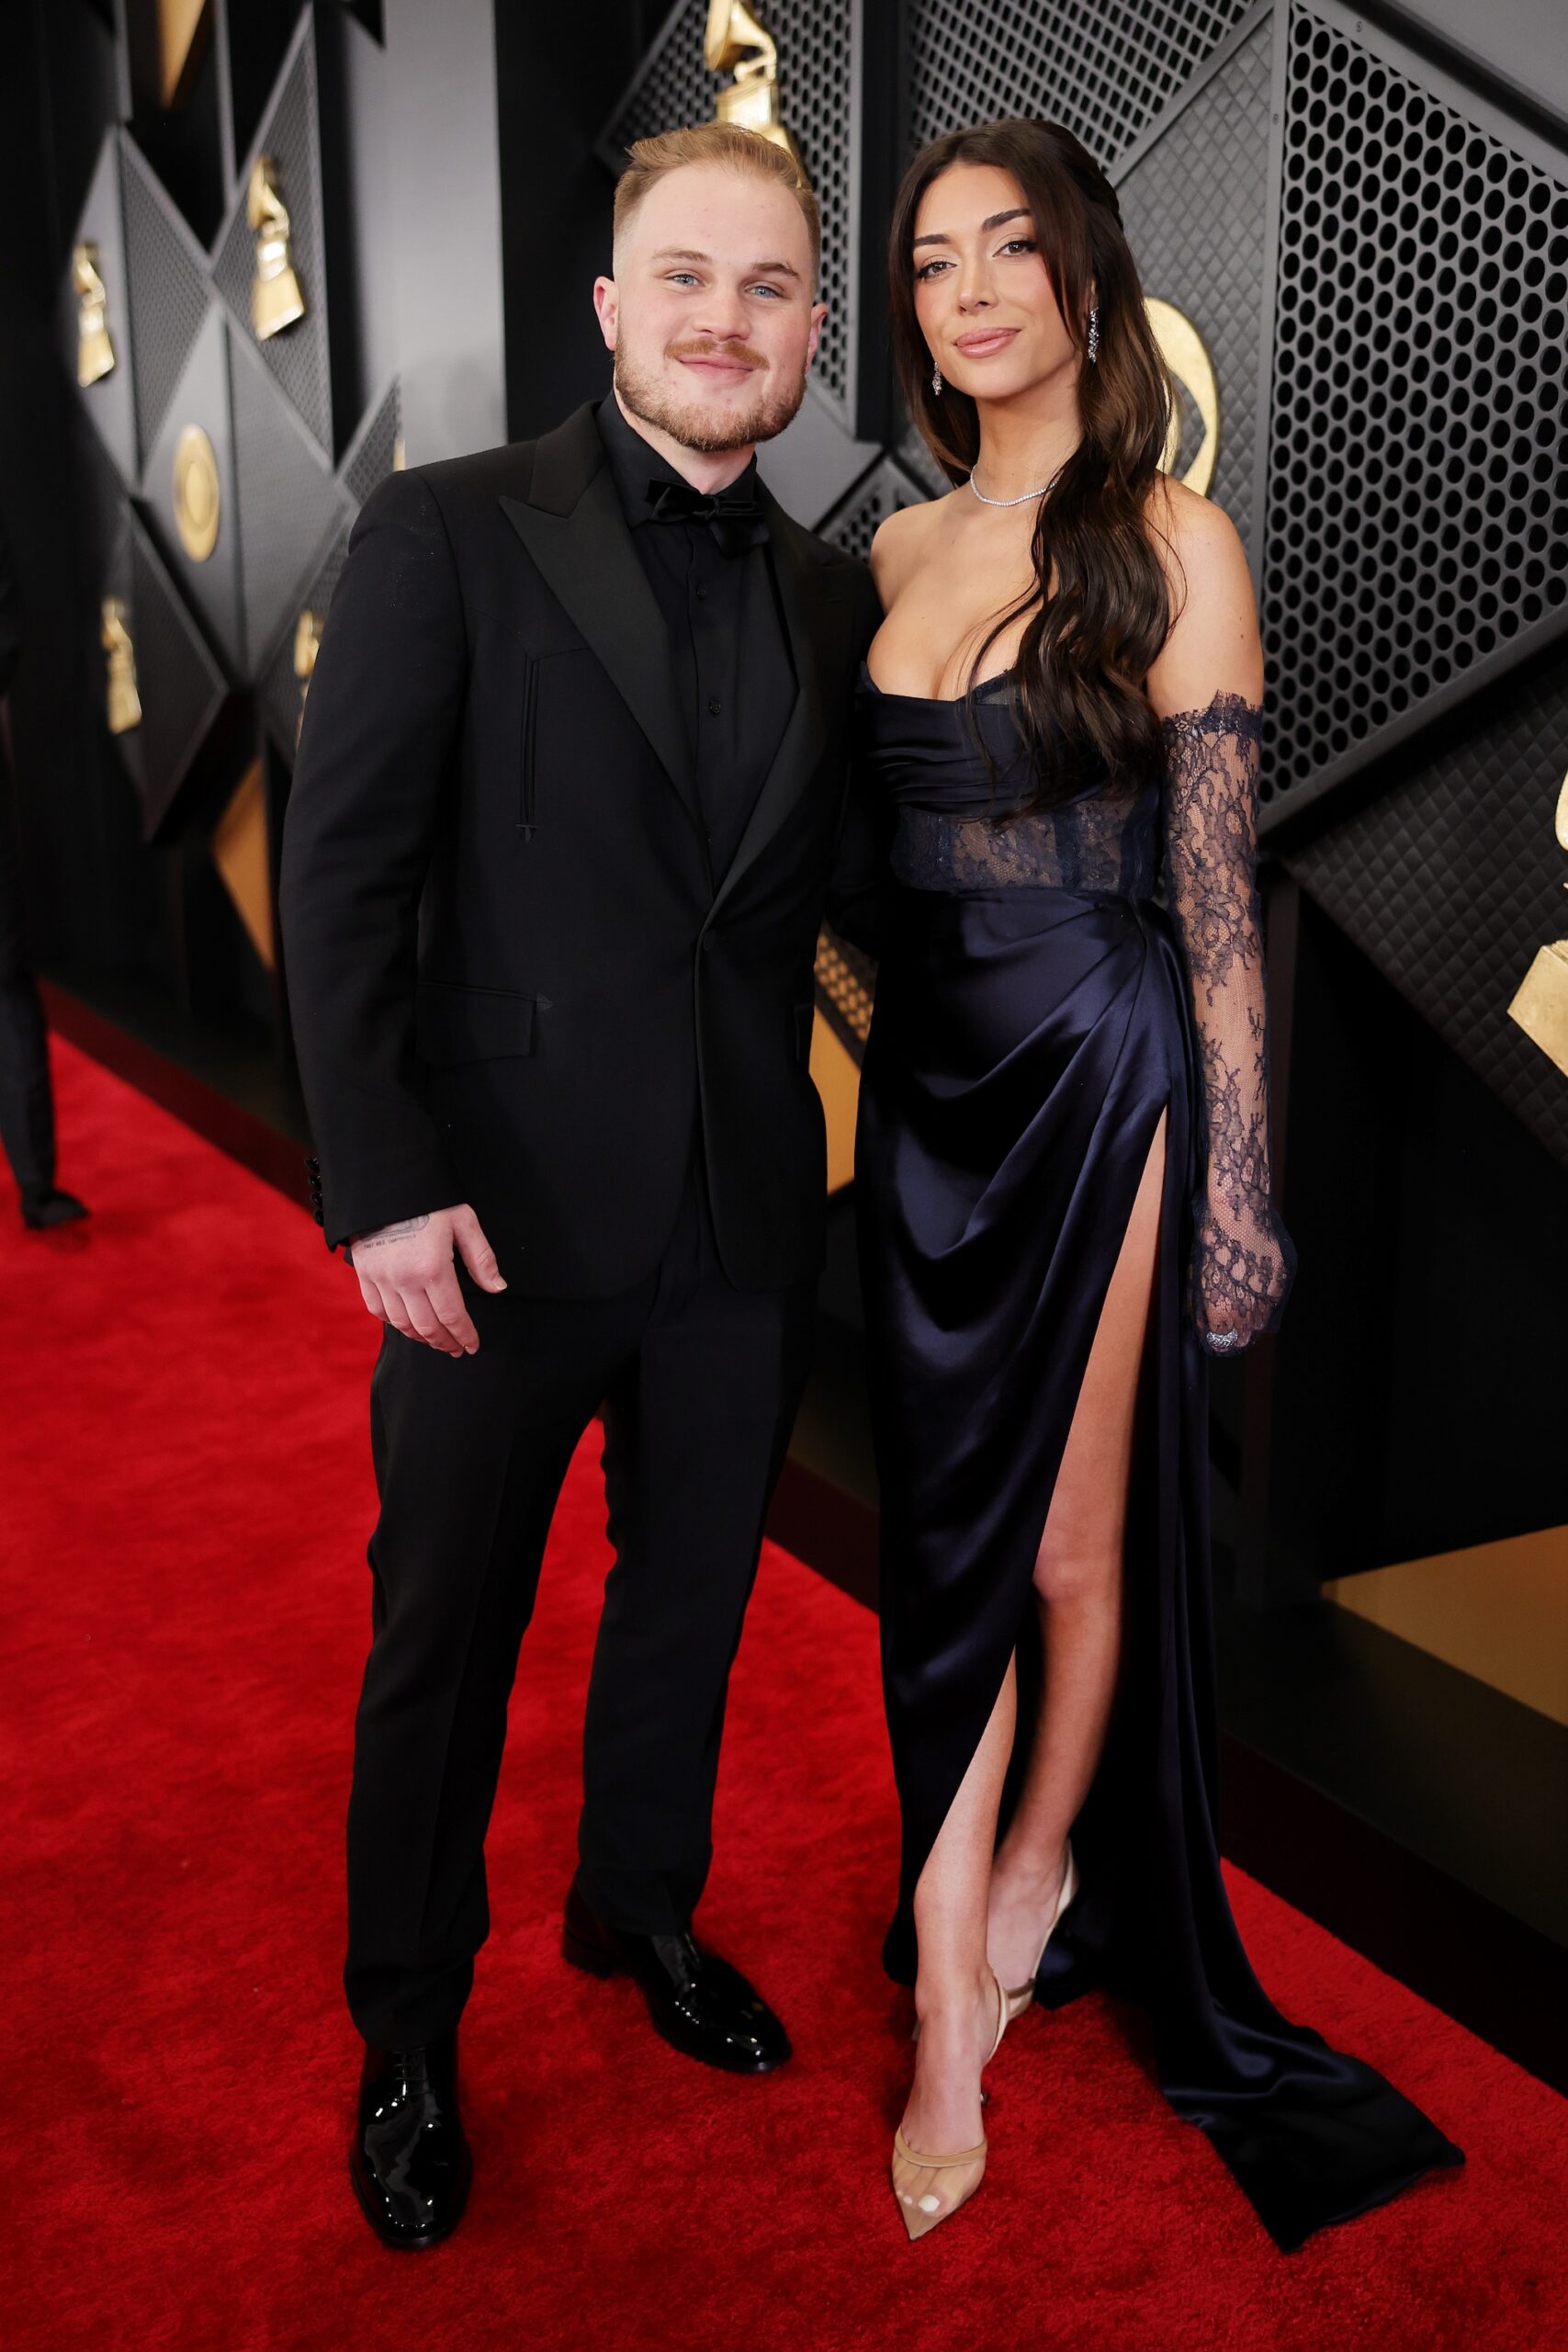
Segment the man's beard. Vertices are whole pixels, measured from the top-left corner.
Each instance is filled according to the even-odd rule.
[[[627,411],[696,453],[716,454],[768,441],[783,432],[800,408],[806,389],[805,369],[794,382],[775,383],[772,368],[761,355],[729,345],[672,345],[666,355],[711,350],[716,353],[735,350],[760,367],[760,380],[754,396],[747,406],[719,417],[695,401],[684,403],[622,346],[614,355],[614,383]]]

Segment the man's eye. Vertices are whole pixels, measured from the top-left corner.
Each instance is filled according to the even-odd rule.
[[[768,282],[759,282],[749,290],[755,294],[764,294],[773,300],[780,300],[784,299],[781,289]]]
[[[690,283],[694,284],[697,282],[695,273],[685,271],[668,273],[668,282],[676,283]]]

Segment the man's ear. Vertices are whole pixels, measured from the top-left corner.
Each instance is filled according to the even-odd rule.
[[[615,350],[618,322],[618,296],[614,279],[601,276],[595,279],[592,290],[593,304],[606,347],[612,352]]]
[[[807,367],[814,360],[818,347],[823,324],[828,313],[827,303],[819,302],[813,306],[808,338],[807,356]]]

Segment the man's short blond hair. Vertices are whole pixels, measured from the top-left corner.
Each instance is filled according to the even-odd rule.
[[[670,130],[635,142],[627,149],[628,163],[616,186],[614,208],[614,234],[617,243],[652,187],[669,173],[692,164],[714,165],[779,183],[794,195],[807,227],[814,286],[819,267],[821,232],[818,202],[798,164],[785,150],[758,133],[729,123],[710,121]]]

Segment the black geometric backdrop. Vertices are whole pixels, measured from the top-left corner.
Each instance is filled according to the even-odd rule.
[[[93,539],[118,551],[114,591],[126,598],[142,711],[141,726],[117,740],[140,799],[145,838],[171,839],[211,816],[182,792],[228,702],[253,692],[279,749],[291,758],[300,697],[292,665],[297,616],[323,595],[358,504],[400,458],[397,383],[378,385],[362,417],[344,418],[333,384],[321,154],[323,138],[347,140],[348,122],[324,121],[320,43],[369,42],[371,36],[345,11],[299,6],[269,91],[253,110],[254,136],[224,187],[220,227],[205,250],[127,125],[109,129],[75,234],[96,243],[118,366],[78,395],[109,463],[87,470],[84,495],[112,509],[92,526]],[[246,215],[251,165],[267,154],[290,218],[290,256],[303,292],[305,316],[264,341],[254,333],[251,308],[256,240]],[[220,483],[218,542],[205,560],[187,553],[176,526],[172,458],[182,431],[195,424],[208,435]],[[62,358],[75,374],[76,308],[68,271],[59,308]]]

